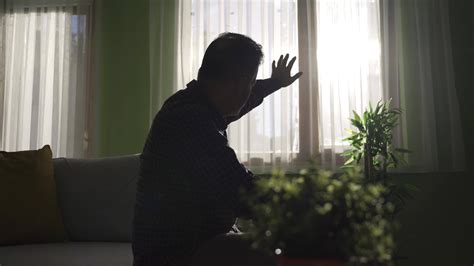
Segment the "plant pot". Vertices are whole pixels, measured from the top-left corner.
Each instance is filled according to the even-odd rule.
[[[344,265],[343,261],[335,259],[328,259],[308,258],[288,257],[282,256],[278,256],[277,259],[277,266],[344,266]]]

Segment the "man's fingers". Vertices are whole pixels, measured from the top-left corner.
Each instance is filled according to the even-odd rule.
[[[295,57],[293,57],[288,66],[288,69],[290,69],[290,71],[296,59],[296,55]]]
[[[281,55],[278,61],[277,66],[278,67],[280,67],[283,59],[283,55]]]
[[[286,66],[287,65],[288,57],[289,59],[289,54],[286,54],[286,56],[284,58],[283,66]]]
[[[292,83],[297,79],[304,73],[302,72],[298,72],[298,73],[294,75],[291,79],[291,83]]]

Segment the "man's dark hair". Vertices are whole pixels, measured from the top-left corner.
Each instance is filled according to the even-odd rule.
[[[258,44],[250,38],[241,34],[225,32],[219,35],[206,49],[198,75],[198,80],[224,80],[233,79],[237,77],[253,74],[254,69],[260,65],[263,57],[262,46]]]

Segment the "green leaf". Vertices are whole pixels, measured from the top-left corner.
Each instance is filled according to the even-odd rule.
[[[399,115],[401,114],[401,110],[397,109],[392,109],[388,111],[389,114],[394,115]]]
[[[381,109],[382,105],[380,105],[380,100],[378,104],[377,105],[377,106],[375,110],[375,114],[378,114]]]
[[[341,156],[347,157],[348,156],[353,156],[351,155],[355,152],[351,151],[346,151],[342,153],[341,152]]]
[[[355,135],[354,135],[341,139],[344,141],[353,141],[358,138],[357,137],[356,135]]]
[[[420,192],[421,190],[415,185],[408,183],[404,183],[403,186],[408,190],[414,192]]]
[[[407,165],[407,161],[405,159],[403,155],[402,156],[398,156],[397,154],[397,157],[402,164]]]
[[[354,134],[355,132],[351,129],[349,129],[345,128],[344,130],[350,134]]]
[[[360,131],[364,132],[365,130],[363,124],[360,122],[362,121],[351,119],[352,124]]]
[[[387,125],[387,130],[391,130],[397,126],[399,124],[397,123],[391,123]]]
[[[400,195],[404,197],[405,198],[414,199],[413,195],[412,195],[404,188],[400,188],[398,192],[399,194]]]
[[[361,121],[361,119],[359,115],[353,110],[354,118],[356,120]]]
[[[389,109],[390,105],[392,101],[392,98],[391,98],[384,104],[384,108],[387,109]]]
[[[351,164],[354,160],[354,159],[352,156],[351,158],[347,160],[344,164],[345,165]]]
[[[400,200],[402,205],[405,205],[405,201],[398,192],[397,194],[396,192],[395,196]]]
[[[390,156],[394,162],[395,166],[398,164],[398,160],[394,154],[392,153],[390,153]]]
[[[401,148],[396,148],[395,151],[402,153],[411,153],[413,152],[407,149]]]
[[[341,169],[351,169],[355,167],[354,165],[350,164],[348,165],[344,165],[339,168]]]

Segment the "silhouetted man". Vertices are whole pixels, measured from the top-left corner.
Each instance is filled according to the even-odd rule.
[[[165,101],[161,109],[155,117],[141,155],[140,175],[138,179],[132,242],[134,261],[134,266],[157,265],[195,265],[194,255],[199,253],[198,262],[208,265],[216,264],[230,265],[234,258],[228,258],[228,262],[206,262],[206,256],[212,256],[212,252],[223,254],[233,245],[226,245],[226,234],[232,230],[237,217],[251,215],[248,209],[239,197],[239,188],[251,189],[254,181],[253,174],[239,162],[234,151],[228,144],[226,129],[229,123],[238,119],[260,104],[266,96],[281,88],[292,84],[302,73],[291,76],[290,71],[297,57],[288,62],[289,55],[281,56],[277,63],[273,61],[271,79],[256,80],[258,69],[263,57],[261,46],[246,36],[233,33],[224,33],[212,42],[206,50],[198,75],[198,79],[190,82],[185,89],[177,92]],[[249,254],[239,254],[236,249],[235,257],[245,257]]]

